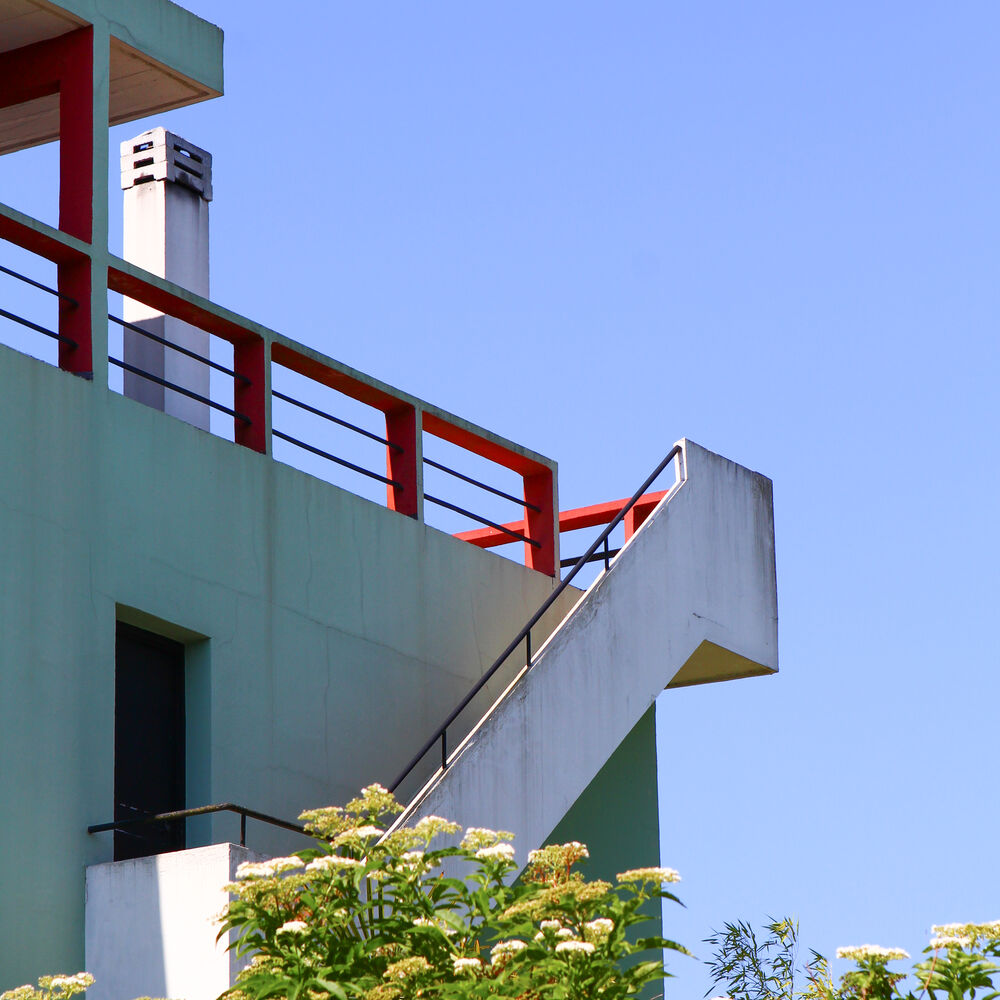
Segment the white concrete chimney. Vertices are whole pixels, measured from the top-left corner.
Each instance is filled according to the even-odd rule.
[[[209,294],[209,203],[212,199],[211,154],[162,128],[155,128],[121,144],[121,181],[124,194],[124,259],[206,298]],[[209,366],[125,327],[123,342],[123,361],[205,397],[210,397]],[[209,334],[133,300],[124,299],[124,320],[207,358],[211,347]],[[210,407],[125,370],[124,394],[208,430]]]

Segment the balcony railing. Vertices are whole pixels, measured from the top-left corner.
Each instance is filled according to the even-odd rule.
[[[211,429],[247,448],[302,467],[407,516],[423,521],[428,506],[521,543],[526,566],[551,576],[557,573],[558,533],[555,505],[554,462],[223,308],[66,233],[0,205],[0,238],[56,267],[57,279],[54,286],[12,266],[1,276],[57,298],[58,322],[44,322],[7,307],[0,291],[0,316],[58,344],[58,367],[112,386],[108,371],[121,371],[126,378],[151,383],[211,409],[227,423],[212,422]],[[108,347],[121,330],[211,370],[211,392],[199,392]],[[124,318],[116,301],[104,306],[101,288],[108,294],[142,304],[150,315],[169,316],[209,335],[208,352],[189,349],[149,328],[149,323]],[[491,505],[499,503],[516,506],[522,518],[514,528],[505,523],[510,514]],[[361,483],[378,485],[385,495],[377,495]],[[103,305],[90,305],[94,288]],[[431,522],[453,532],[457,524]],[[436,451],[424,456],[425,441]],[[433,488],[424,489],[425,473]],[[336,435],[349,434],[353,444]]]

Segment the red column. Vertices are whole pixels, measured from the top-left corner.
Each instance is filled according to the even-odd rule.
[[[92,240],[93,216],[94,127],[93,112],[93,29],[88,26],[50,40],[5,53],[0,61],[0,106],[5,107],[53,94],[59,96],[60,156],[59,228],[89,244]],[[73,301],[61,300],[59,310],[59,332],[73,342],[59,341],[59,364],[62,369],[81,374],[92,373],[91,288],[91,261],[87,260],[58,264],[58,289]]]
[[[93,209],[93,153],[94,131],[93,108],[93,29],[88,27],[59,38],[64,50],[60,60],[59,97],[60,127],[60,167],[59,228],[88,243],[92,241]]]
[[[556,512],[554,508],[554,494],[552,470],[543,467],[540,471],[524,476],[524,501],[540,508],[540,513],[526,508],[526,536],[539,545],[525,544],[525,565],[549,576],[556,576],[555,555],[556,525]]]
[[[250,418],[249,424],[235,417],[235,439],[237,443],[263,454],[267,454],[268,433],[266,413],[266,352],[263,338],[249,336],[234,344],[234,371],[248,381],[236,377],[234,381],[234,410]]]
[[[387,506],[391,509],[417,519],[419,510],[418,481],[418,432],[415,406],[403,403],[397,407],[385,412],[386,428],[386,439],[397,447],[386,447],[386,476],[401,485],[387,485]]]

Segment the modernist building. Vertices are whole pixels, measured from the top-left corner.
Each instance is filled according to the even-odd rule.
[[[141,189],[132,219],[163,252],[120,259],[108,253],[108,128],[222,93],[222,32],[167,0],[0,0],[0,153],[59,139],[60,179],[58,228],[0,204],[0,260],[10,287],[24,286],[52,305],[38,314],[0,299],[5,321],[56,347],[49,363],[0,345],[0,891],[0,991],[48,972],[138,963],[140,980],[97,984],[94,996],[195,996],[175,974],[178,933],[196,933],[212,948],[210,927],[179,927],[172,886],[204,884],[202,859],[223,857],[223,882],[243,826],[250,849],[284,853],[302,843],[286,828],[226,810],[170,823],[120,825],[151,814],[228,802],[287,822],[309,807],[343,801],[365,783],[396,781],[412,812],[431,810],[465,822],[515,829],[521,855],[551,837],[587,840],[608,870],[659,858],[653,699],[663,688],[776,671],[777,627],[770,481],[683,440],[670,453],[661,478],[628,510],[622,501],[559,513],[555,462],[213,303],[197,275],[171,263],[172,201],[195,241],[211,194],[208,154],[160,130],[124,149],[126,185]],[[425,523],[425,508],[468,505],[426,487],[425,475],[448,475],[429,451],[441,443],[479,463],[456,471],[494,467],[513,512],[452,536]],[[561,535],[578,527],[606,524],[621,514],[628,540],[589,589],[559,588]],[[386,488],[380,503],[275,459],[278,448],[293,448]],[[339,402],[372,418],[359,427],[379,459],[368,467],[336,450],[331,435],[346,431]],[[627,830],[609,827],[615,804],[627,801],[635,821]],[[513,538],[524,551],[522,562],[490,551]],[[18,263],[27,255],[52,271],[50,282]],[[292,411],[316,420],[305,437]],[[115,893],[146,891],[141,907]],[[508,646],[512,654],[477,687]]]

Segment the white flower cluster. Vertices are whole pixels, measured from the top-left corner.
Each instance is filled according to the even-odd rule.
[[[430,970],[431,966],[424,957],[409,957],[390,964],[383,974],[383,978],[401,980],[405,980],[426,971]]]
[[[308,872],[315,872],[326,871],[332,869],[341,868],[364,867],[365,862],[361,860],[334,854],[319,857],[307,864],[305,870]]]
[[[556,953],[583,954],[592,954],[596,948],[593,943],[577,940],[565,940],[559,942],[555,948]]]
[[[501,941],[494,945],[491,952],[491,964],[496,965],[502,965],[515,955],[526,948],[527,944],[523,941],[516,939]]]
[[[935,936],[931,941],[931,947],[954,947],[971,948],[976,946],[980,941],[985,942],[1000,941],[1000,920],[983,923],[951,923],[932,926],[931,931]]]
[[[463,849],[473,850],[494,845],[499,841],[507,841],[513,839],[514,835],[508,831],[498,831],[487,828],[477,827],[471,827],[466,830],[460,845]]]
[[[471,974],[476,975],[482,968],[482,963],[480,959],[472,957],[465,957],[455,956],[453,959],[453,971],[458,975]]]
[[[346,829],[335,837],[334,844],[338,846],[345,843],[356,843],[363,840],[369,840],[383,836],[384,831],[382,829],[372,825],[365,825]]]
[[[430,869],[430,864],[426,861],[424,851],[420,850],[411,850],[405,852],[399,856],[398,861],[399,866],[404,870],[418,874],[422,874]]]
[[[57,975],[52,977],[49,983],[50,990],[61,990],[63,991],[71,989],[75,992],[80,989],[86,989],[93,985],[95,979],[88,973],[84,972],[80,972],[76,974],[67,976],[63,975]]]
[[[614,924],[611,919],[602,917],[591,920],[584,924],[584,935],[587,939],[599,942],[604,942],[614,929]]]
[[[672,883],[682,881],[679,874],[674,868],[660,867],[645,867],[626,871],[617,875],[618,883],[641,882]]]
[[[586,845],[576,840],[562,845],[551,845],[529,852],[528,857],[528,863],[533,864],[551,861],[555,852],[564,857],[569,857],[574,861],[589,858],[589,851]]]
[[[446,936],[452,936],[457,933],[455,929],[441,922],[425,917],[418,917],[413,920],[413,925],[419,927],[428,927],[437,929]]]
[[[236,880],[242,880],[273,877],[283,872],[305,867],[305,863],[301,858],[294,856],[276,858],[262,862],[243,862],[236,868]]]
[[[90,987],[94,983],[94,979],[88,972],[80,972],[73,975],[63,975],[43,976],[38,981],[38,988],[26,984],[0,993],[0,1000],[40,1000],[47,995],[64,1000]]]
[[[541,921],[539,925],[542,931],[545,932],[551,931],[552,932],[558,931],[562,926],[561,922],[556,919],[546,919]]]
[[[413,828],[414,834],[420,839],[429,843],[432,839],[440,834],[449,834],[456,833],[460,828],[459,824],[451,822],[441,817],[431,815],[423,818],[417,822]]]
[[[951,934],[953,935],[939,935],[931,938],[930,942],[930,947],[936,950],[944,948],[953,948],[970,949],[974,943],[972,938],[964,936]]]
[[[836,957],[851,959],[859,962],[868,961],[888,962],[894,960],[911,958],[909,953],[902,949],[894,948],[887,948],[875,945],[866,944],[858,946],[843,947],[837,948]]]
[[[305,921],[297,920],[292,920],[286,922],[276,930],[276,936],[290,935],[301,935],[308,932],[308,925]]]
[[[515,849],[511,844],[505,843],[497,843],[493,845],[480,848],[475,852],[475,857],[480,860],[495,861],[509,863],[514,861],[515,853]]]

